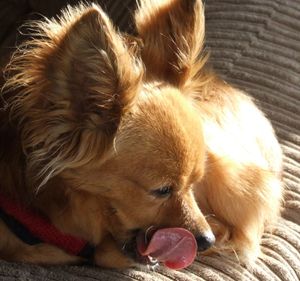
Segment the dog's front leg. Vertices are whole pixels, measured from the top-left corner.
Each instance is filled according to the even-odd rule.
[[[117,244],[113,239],[112,237],[108,236],[101,242],[101,244],[97,246],[94,258],[95,264],[102,267],[111,268],[125,268],[132,267],[136,264],[135,263],[132,259],[126,256],[117,245]]]
[[[266,225],[270,226],[276,219],[279,213],[282,194],[282,188],[281,183],[277,176],[270,171],[265,170],[254,164],[241,164],[226,158],[211,161],[210,169],[208,170],[202,183],[195,191],[197,200],[201,208],[207,209],[208,221],[215,232],[216,238],[221,250],[231,249],[237,253],[241,262],[250,263],[256,259],[260,253],[260,244],[262,235]]]
[[[70,264],[74,264],[82,262],[82,258],[68,254],[61,249],[49,244],[43,243],[35,245],[30,245],[26,244],[15,236],[6,226],[5,224],[0,221],[0,231],[1,235],[0,244],[0,258],[8,261],[17,262],[23,262],[36,264],[47,265]]]

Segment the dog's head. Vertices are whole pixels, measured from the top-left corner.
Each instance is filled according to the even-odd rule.
[[[7,82],[9,87],[22,86],[21,93],[12,103],[12,114],[19,122],[23,146],[27,159],[27,177],[36,180],[30,184],[42,187],[55,177],[62,180],[70,193],[80,190],[95,200],[99,200],[103,227],[120,243],[130,239],[137,229],[145,230],[151,226],[158,227],[179,226],[189,229],[198,239],[199,248],[203,250],[209,247],[214,240],[210,228],[199,208],[193,194],[193,184],[200,181],[204,174],[205,150],[202,133],[201,121],[192,97],[193,93],[201,87],[201,70],[204,61],[200,57],[204,33],[203,11],[201,0],[168,0],[164,1],[149,0],[141,2],[135,16],[138,34],[143,44],[138,53],[123,35],[116,31],[103,11],[98,6],[70,8],[59,21],[51,21],[38,25],[42,31],[37,39],[26,46],[11,64],[17,74]]]

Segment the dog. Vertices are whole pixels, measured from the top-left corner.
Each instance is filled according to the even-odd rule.
[[[282,163],[282,152],[270,123],[249,96],[223,81],[209,68],[204,47],[205,26],[203,3],[199,0],[141,0],[135,13],[136,38],[117,31],[108,17],[98,5],[84,4],[67,8],[59,18],[33,23],[34,37],[18,48],[5,70],[6,81],[3,88],[0,130],[1,140],[0,155],[1,193],[44,216],[60,231],[88,241],[94,247],[93,262],[102,267],[125,268],[136,264],[135,258],[124,250],[136,237],[138,232],[146,232],[151,226],[157,229],[179,227],[187,230],[195,236],[200,252],[236,253],[243,264],[251,263],[259,257],[261,238],[265,229],[279,216],[283,197],[283,188],[281,179]],[[29,245],[14,234],[4,221],[0,220],[0,256],[3,260],[41,264],[71,264],[83,262],[84,258],[69,253],[47,242]]]

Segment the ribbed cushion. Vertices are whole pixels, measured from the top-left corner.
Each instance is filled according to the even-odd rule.
[[[295,281],[300,279],[300,123],[300,0],[206,0],[207,47],[211,53],[211,63],[219,74],[227,81],[244,90],[254,97],[261,108],[271,120],[274,126],[285,154],[284,161],[284,182],[287,187],[284,216],[278,223],[273,233],[264,235],[262,243],[263,255],[251,271],[240,266],[238,262],[215,256],[211,257],[199,257],[195,263],[185,270],[179,271],[173,271],[160,268],[152,271],[144,267],[124,271],[104,270],[96,267],[74,266],[52,267],[48,268],[0,262],[0,280],[141,280],[209,280],[213,281],[224,280],[280,280]],[[128,0],[118,1],[104,1],[107,10],[122,30],[132,30],[129,11],[135,6],[134,1]]]

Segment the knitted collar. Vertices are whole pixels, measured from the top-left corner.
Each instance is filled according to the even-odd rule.
[[[35,211],[23,206],[18,202],[0,193],[0,218],[15,235],[26,244],[33,245],[41,243],[45,243],[53,245],[72,255],[79,256],[90,260],[93,259],[94,251],[94,247],[86,241],[80,238],[62,232],[58,229],[46,218],[42,216]]]

